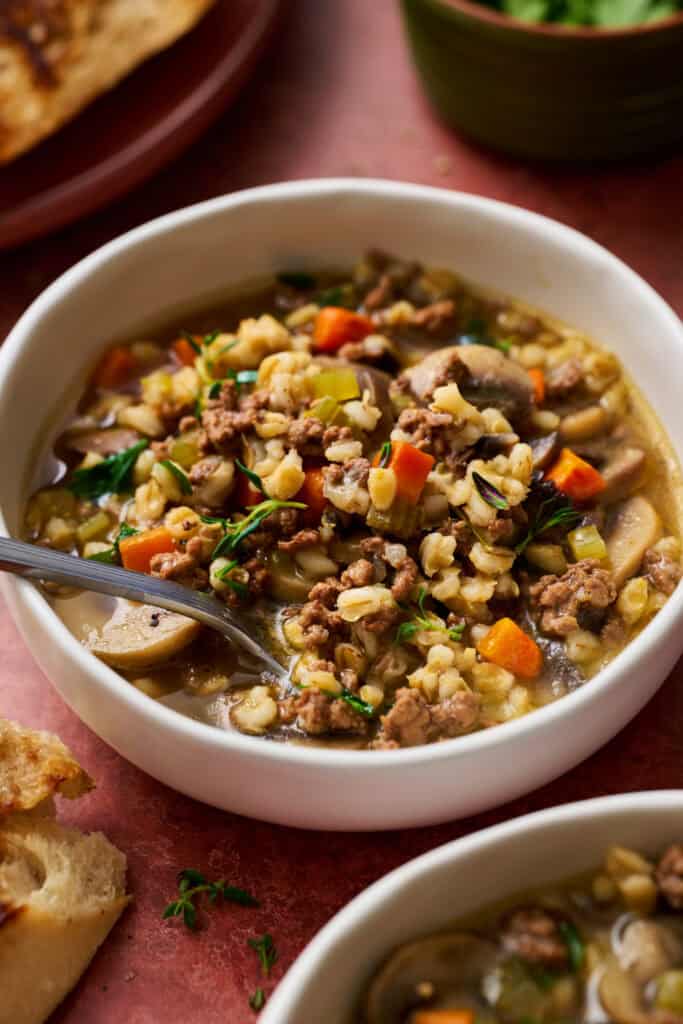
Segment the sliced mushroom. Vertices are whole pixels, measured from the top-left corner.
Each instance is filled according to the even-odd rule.
[[[601,405],[592,405],[564,416],[560,425],[560,432],[563,439],[567,442],[572,443],[585,441],[603,432],[609,424],[610,418],[608,413]]]
[[[496,407],[511,421],[524,421],[531,412],[533,400],[533,387],[527,372],[496,348],[480,345],[451,346],[432,352],[415,365],[404,371],[402,378],[408,380],[413,393],[418,400],[422,400],[433,391],[435,382],[458,362],[464,365],[466,372],[459,381],[460,390],[466,399],[479,408]],[[456,372],[452,379],[459,379]]]
[[[461,931],[434,935],[400,947],[389,959],[375,976],[368,993],[365,1008],[367,1024],[403,1024],[408,1011],[421,1003],[419,986],[426,985],[432,987],[436,996],[468,994],[471,1001],[472,993],[480,989],[482,977],[495,966],[497,950],[495,944],[472,933]]]
[[[661,527],[659,517],[650,502],[641,495],[634,495],[623,503],[616,513],[606,540],[607,551],[615,584],[618,588],[631,576],[637,572],[646,550],[655,543],[661,533]]]
[[[508,455],[512,449],[519,441],[519,435],[508,432],[504,432],[499,434],[485,434],[479,438],[474,447],[474,453],[475,457],[485,459],[491,459],[500,454]]]
[[[643,1005],[641,988],[633,977],[619,966],[616,960],[611,960],[606,967],[598,987],[600,1001],[610,1020],[618,1024],[648,1024],[650,1017]]]
[[[558,432],[554,431],[544,436],[532,439],[529,443],[532,451],[532,464],[534,470],[545,470],[554,462],[560,451],[561,446]]]
[[[621,941],[618,954],[620,966],[628,971],[639,985],[644,985],[656,977],[680,962],[683,952],[680,939],[665,923],[650,919],[637,919],[628,925],[624,931]]]
[[[289,555],[274,550],[267,557],[267,562],[269,573],[269,581],[268,588],[270,595],[278,601],[290,603],[302,603],[306,601],[310,590],[317,579],[306,576]]]
[[[92,632],[87,639],[87,646],[95,655],[110,666],[126,670],[144,669],[167,661],[190,644],[201,628],[199,623],[184,616],[148,606],[120,600],[112,617],[99,629]]]
[[[607,486],[601,496],[601,502],[612,502],[624,498],[639,486],[642,482],[646,466],[646,454],[642,449],[635,447],[616,448],[610,459],[601,471]]]
[[[135,430],[123,428],[113,428],[109,429],[98,429],[80,433],[73,433],[67,437],[67,444],[70,449],[85,454],[93,452],[104,456],[116,454],[129,448],[139,440],[140,436]]]

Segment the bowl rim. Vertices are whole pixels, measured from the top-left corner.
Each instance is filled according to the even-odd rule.
[[[683,25],[683,11],[652,22],[647,22],[634,25],[605,28],[595,28],[588,26],[574,26],[551,23],[526,22],[512,16],[501,13],[473,0],[423,0],[435,9],[446,8],[468,16],[472,20],[481,21],[504,30],[522,35],[563,39],[579,39],[589,42],[597,43],[601,41],[651,35],[667,31],[679,25]]]
[[[483,848],[492,848],[524,833],[541,833],[557,825],[578,824],[604,815],[629,816],[644,810],[661,814],[683,810],[683,790],[665,789],[597,797],[539,810],[487,827],[457,838],[413,858],[379,878],[345,904],[312,938],[288,970],[266,1005],[261,1024],[276,1024],[280,1021],[293,1018],[283,1016],[300,1008],[298,1001],[302,991],[315,974],[319,962],[331,954],[339,941],[362,926],[362,922],[418,880],[427,881],[432,873],[476,853]],[[515,890],[511,883],[510,894]]]
[[[296,764],[307,767],[360,769],[372,767],[440,763],[487,752],[490,757],[500,743],[520,741],[595,702],[608,699],[607,694],[619,686],[623,673],[636,668],[667,636],[683,627],[683,583],[679,586],[653,620],[598,675],[573,692],[522,717],[485,730],[433,744],[395,750],[339,749],[275,742],[200,722],[147,697],[86,649],[67,628],[35,585],[18,577],[2,574],[0,588],[20,603],[65,658],[74,663],[127,712],[168,735],[203,744],[206,750],[258,756],[276,763]],[[63,273],[31,303],[0,347],[0,402],[2,406],[5,380],[21,360],[23,350],[53,304],[69,301],[87,280],[109,262],[125,256],[127,249],[143,247],[150,241],[242,206],[362,195],[380,202],[387,197],[418,203],[442,203],[501,220],[511,229],[522,228],[561,244],[579,255],[589,255],[611,264],[637,296],[656,310],[678,336],[683,353],[683,324],[662,297],[622,260],[582,233],[558,221],[514,205],[465,192],[372,178],[321,178],[271,184],[234,192],[176,210],[144,223],[106,243]],[[0,534],[9,535],[2,507],[0,507]]]

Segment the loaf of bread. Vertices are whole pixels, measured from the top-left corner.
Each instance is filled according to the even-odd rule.
[[[62,826],[55,820],[53,793],[74,797],[91,788],[92,783],[60,741],[47,733],[34,733],[0,719],[0,814],[0,895],[0,1020],[13,1024],[41,1024],[72,989],[130,899],[126,894],[126,858],[100,832],[88,835]]]
[[[190,29],[215,0],[47,0],[0,0],[0,164],[11,160],[57,129],[97,96],[107,90],[148,57],[166,47]]]

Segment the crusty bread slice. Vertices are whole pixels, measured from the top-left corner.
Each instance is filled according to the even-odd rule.
[[[39,820],[17,816],[0,829],[0,1019],[15,1024],[41,1024],[74,986],[129,900],[125,891],[126,858],[100,832],[89,835],[65,828],[49,818]]]
[[[189,30],[212,5],[215,0],[49,0],[1,0],[0,5],[0,164],[9,161],[53,132],[101,93],[109,89],[145,59],[167,46]]]
[[[92,782],[60,740],[48,733],[34,732],[0,718],[0,813],[0,873],[0,1021],[15,1024],[41,1024],[74,986],[129,900],[126,891],[126,858],[100,832],[87,835],[60,825],[54,818],[54,793],[74,797],[92,788]]]
[[[62,742],[53,734],[31,730],[0,718],[0,816],[32,809],[56,793],[72,798],[78,797],[93,787],[92,780],[76,761]]]

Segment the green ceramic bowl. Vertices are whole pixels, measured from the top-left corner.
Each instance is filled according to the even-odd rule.
[[[518,156],[558,160],[618,159],[670,147],[683,140],[683,14],[638,27],[610,30],[526,24],[468,0],[400,0],[416,64],[427,93],[445,120],[477,141]]]

